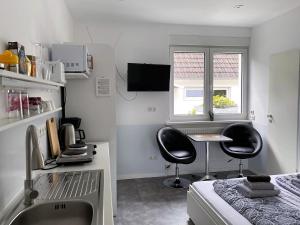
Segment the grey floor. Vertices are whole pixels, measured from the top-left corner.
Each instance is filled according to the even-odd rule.
[[[160,177],[158,178],[149,178],[125,180],[118,181],[117,186],[118,190],[117,215],[115,219],[115,225],[193,225],[193,223],[188,220],[186,198],[187,190],[183,189],[174,189],[163,186],[162,181],[167,177]],[[217,173],[217,177],[223,179],[229,174],[223,172],[221,173]],[[200,178],[189,175],[183,177],[186,177],[195,181]],[[249,171],[246,171],[245,174],[253,174]]]

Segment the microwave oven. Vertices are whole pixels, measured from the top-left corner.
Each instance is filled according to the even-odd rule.
[[[92,71],[93,67],[93,57],[88,52],[87,46],[83,45],[75,44],[56,44],[52,45],[52,61],[60,61],[64,64],[65,72],[66,73],[83,73],[88,74]]]

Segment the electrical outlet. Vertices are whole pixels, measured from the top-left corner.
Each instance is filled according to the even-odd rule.
[[[149,106],[148,108],[147,106],[147,111],[150,112],[156,112],[157,108],[154,106]]]
[[[249,114],[249,119],[254,121],[255,119],[255,114],[254,110],[251,110]]]

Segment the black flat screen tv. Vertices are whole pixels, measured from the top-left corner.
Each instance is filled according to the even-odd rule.
[[[170,79],[170,65],[149,64],[129,63],[128,62],[127,81],[127,89],[130,93],[130,91],[139,92],[154,91],[159,91],[157,92],[165,91],[163,92],[169,91]]]

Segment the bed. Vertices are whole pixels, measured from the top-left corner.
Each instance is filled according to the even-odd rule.
[[[194,183],[190,185],[189,190],[187,194],[187,210],[189,217],[195,225],[252,225],[249,221],[225,201],[214,191],[213,182],[215,181],[200,181]],[[293,195],[285,189],[277,185],[275,179],[278,176],[272,176],[271,182],[277,186],[282,192],[288,195]]]

